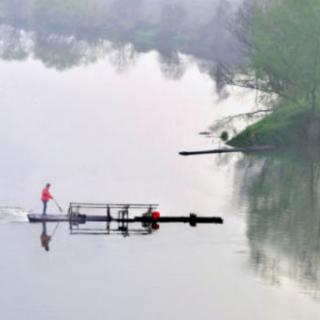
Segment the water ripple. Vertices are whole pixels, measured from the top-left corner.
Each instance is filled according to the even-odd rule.
[[[27,218],[27,214],[31,211],[20,207],[18,207],[0,206],[0,223],[17,222],[24,222],[28,221]]]

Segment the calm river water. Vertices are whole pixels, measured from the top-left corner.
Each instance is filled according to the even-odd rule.
[[[159,67],[157,53],[141,54],[125,71],[116,69],[112,54],[91,64],[79,66],[65,71],[58,71],[32,58],[21,61],[0,61],[0,89],[1,109],[0,143],[1,147],[0,178],[0,292],[1,318],[6,320],[25,319],[138,319],[221,319],[225,320],[238,319],[320,319],[319,297],[320,281],[320,226],[318,192],[318,157],[313,155],[302,157],[296,155],[250,156],[243,155],[180,157],[178,151],[211,148],[213,140],[197,135],[214,121],[225,115],[242,112],[252,106],[254,97],[233,90],[227,99],[219,102],[211,79],[186,58],[187,69],[180,81],[166,78]],[[60,225],[51,241],[49,253],[43,249],[40,242],[41,226],[27,224],[26,213],[41,211],[40,192],[46,182],[52,182],[52,193],[66,211],[69,201],[159,203],[160,213],[168,215],[184,215],[194,211],[200,215],[215,215],[224,217],[224,225],[190,227],[186,225],[162,225],[160,230],[148,236],[100,236],[70,235],[67,226]],[[49,213],[58,213],[53,203],[49,205]],[[48,225],[48,232],[52,233],[55,225]]]

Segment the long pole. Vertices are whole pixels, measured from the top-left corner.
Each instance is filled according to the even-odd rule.
[[[63,213],[63,210],[56,200],[53,198],[53,200],[56,205],[61,213]],[[60,224],[60,222],[58,222],[51,236],[52,237],[54,236]]]
[[[51,235],[51,238],[53,238],[60,224],[60,222],[58,222],[55,227]]]
[[[56,205],[61,213],[63,213],[63,210],[55,199],[53,197],[53,200]]]

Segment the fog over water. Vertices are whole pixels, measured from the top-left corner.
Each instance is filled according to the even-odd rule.
[[[270,220],[255,220],[250,202],[250,189],[242,189],[253,182],[261,167],[242,164],[243,156],[183,158],[176,153],[184,149],[212,148],[212,141],[197,134],[213,121],[236,110],[246,110],[254,101],[254,96],[233,91],[229,98],[217,105],[218,96],[214,93],[212,79],[199,71],[196,65],[191,64],[180,81],[167,80],[159,68],[156,52],[144,55],[125,73],[118,74],[108,58],[88,67],[79,67],[63,73],[45,67],[39,61],[1,62],[2,75],[7,80],[2,82],[1,143],[4,152],[1,160],[1,262],[0,266],[2,313],[10,319],[18,319],[26,313],[36,319],[45,317],[51,319],[63,318],[67,314],[84,320],[90,315],[95,319],[105,318],[106,313],[117,319],[146,319],[157,308],[156,319],[193,318],[197,316],[209,320],[214,314],[223,319],[234,319],[236,316],[246,320],[248,315],[260,319],[300,319],[302,313],[310,318],[319,315],[317,293],[319,288],[311,274],[309,279],[302,274],[310,263],[316,268],[316,260],[305,265],[297,263],[298,278],[281,265],[257,258],[257,251],[279,263],[291,259],[291,247],[282,246],[282,253],[275,254],[288,235],[286,227],[279,229],[279,241],[274,241],[271,247],[264,242],[272,236],[273,226],[266,236],[264,231]],[[188,226],[165,226],[149,237],[69,236],[67,226],[60,225],[50,245],[50,252],[43,251],[39,240],[42,226],[17,223],[27,211],[41,209],[39,193],[45,182],[52,182],[52,192],[65,209],[69,201],[159,202],[161,214],[189,214],[220,215],[226,220],[223,226],[201,226],[194,229]],[[306,243],[297,244],[309,256],[319,257],[319,251],[308,251]],[[251,172],[250,181],[241,177],[244,168],[246,173]],[[317,233],[310,233],[310,241],[317,241]],[[56,213],[54,205],[50,204],[49,213]],[[12,299],[19,306],[12,312]],[[254,220],[263,230],[256,231]],[[49,235],[55,226],[48,226]],[[272,274],[278,281],[269,281]],[[126,301],[126,309],[119,302]]]
[[[2,203],[14,205],[27,205],[30,209],[34,200],[30,201],[30,193],[37,199],[40,186],[48,180],[58,186],[54,187],[66,200],[79,199],[96,201],[105,199],[105,195],[115,194],[116,200],[141,201],[154,197],[158,190],[165,187],[173,179],[178,181],[188,168],[179,168],[183,163],[177,153],[182,149],[211,147],[211,140],[198,136],[198,133],[210,125],[214,115],[212,104],[218,97],[214,92],[211,79],[199,72],[195,66],[190,68],[181,82],[173,81],[165,81],[156,61],[157,53],[143,56],[126,74],[118,74],[107,59],[87,68],[80,68],[64,73],[44,68],[40,63],[30,60],[23,63],[2,63],[3,75],[8,79],[2,87],[4,93],[2,117],[5,121],[1,129],[1,136],[6,150],[2,164],[4,173],[10,172],[2,182],[4,189],[9,191],[2,195]],[[154,181],[149,181],[155,187],[145,191],[143,176],[152,176],[160,172],[160,176]],[[123,197],[119,191],[128,183],[132,184],[132,188],[125,187],[130,193]],[[224,102],[224,112],[228,113],[234,98]],[[59,186],[63,181],[67,181],[68,196]],[[99,190],[90,191],[97,183],[104,187]],[[202,186],[202,179],[195,176],[196,182]],[[21,175],[27,180],[21,184]],[[208,112],[196,112],[202,109]],[[20,203],[16,203],[17,195]],[[191,160],[185,159],[184,163]]]
[[[69,1],[66,5],[63,0],[58,0],[52,3],[41,3],[34,0],[16,1],[3,0],[3,4],[0,8],[0,22],[10,28],[1,30],[2,44],[0,53],[4,59],[24,59],[31,54],[30,45],[34,56],[48,65],[60,69],[66,69],[85,61],[95,60],[105,49],[101,46],[101,41],[110,41],[116,46],[121,47],[131,43],[136,52],[147,52],[153,50],[160,52],[163,61],[178,62],[177,52],[192,55],[198,59],[206,61],[206,69],[210,68],[210,74],[215,75],[214,66],[220,63],[229,64],[239,63],[244,58],[241,46],[235,35],[234,31],[239,29],[237,18],[239,1],[219,1],[215,0],[194,2],[178,1],[172,3],[168,1],[123,0],[111,1],[94,0],[89,4],[84,0],[76,2]],[[24,8],[22,16],[15,8]],[[30,39],[26,42],[26,34]]]
[[[319,273],[319,152],[315,150],[303,156],[296,152],[250,155],[239,154],[218,156],[180,157],[177,152],[185,150],[211,149],[222,144],[218,136],[205,137],[198,134],[226,116],[256,109],[256,93],[228,87],[218,92],[217,55],[207,57],[204,51],[196,56],[194,46],[181,48],[176,40],[174,50],[164,52],[156,37],[160,24],[150,29],[153,35],[144,48],[136,28],[124,37],[122,33],[111,39],[98,28],[92,33],[92,19],[82,35],[70,35],[70,24],[53,31],[49,21],[45,30],[40,31],[44,12],[49,8],[30,6],[39,3],[31,0],[14,4],[26,5],[28,15],[20,16],[8,1],[1,2],[0,17],[5,24],[0,29],[0,144],[1,148],[0,173],[0,297],[2,318],[12,320],[24,318],[41,319],[146,319],[263,319],[316,319],[320,317],[319,304],[320,280]],[[192,212],[206,216],[223,216],[224,225],[204,225],[192,228],[188,225],[161,225],[159,230],[147,236],[105,236],[71,235],[67,225],[47,224],[47,233],[53,236],[49,251],[44,251],[40,239],[44,227],[27,223],[26,213],[41,211],[40,191],[47,181],[52,183],[52,193],[66,212],[70,201],[158,203],[161,215],[187,215]],[[49,203],[49,214],[58,213],[54,203]],[[165,2],[148,1],[149,7],[159,5]],[[126,37],[137,40],[126,42]]]

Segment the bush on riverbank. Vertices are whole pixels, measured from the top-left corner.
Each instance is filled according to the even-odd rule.
[[[253,6],[249,6],[249,10],[245,10],[240,18],[241,25],[247,32],[243,33],[247,37],[241,38],[248,53],[248,63],[232,72],[225,72],[229,84],[254,89],[268,97],[276,96],[281,107],[277,108],[274,112],[257,123],[249,127],[228,142],[231,146],[244,147],[262,145],[284,146],[288,147],[295,146],[301,147],[318,145],[320,140],[320,112],[319,108],[320,86],[320,50],[319,43],[309,34],[315,34],[320,28],[319,14],[320,10],[320,0],[312,0],[312,5],[306,6],[303,1],[291,0],[284,1],[253,1]],[[288,101],[298,101],[296,106],[289,105]]]
[[[300,107],[285,106],[278,109],[260,121],[250,126],[228,141],[227,144],[236,147],[246,147],[266,145],[271,145],[276,147],[283,146],[289,147],[292,146],[319,144],[320,140],[320,111],[313,112],[308,109]]]

